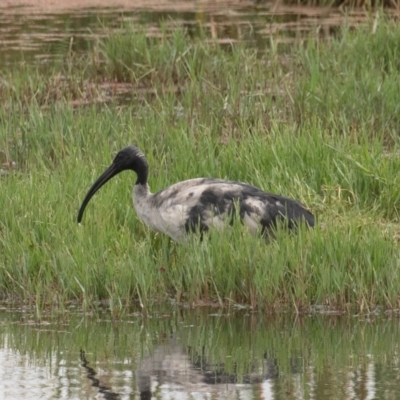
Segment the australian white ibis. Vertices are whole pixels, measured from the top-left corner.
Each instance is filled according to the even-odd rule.
[[[169,235],[174,241],[182,241],[188,233],[198,231],[203,232],[212,227],[221,228],[225,226],[227,221],[231,223],[235,215],[239,214],[241,219],[251,232],[259,232],[266,235],[276,226],[278,221],[284,221],[289,229],[293,229],[302,221],[310,227],[314,227],[314,216],[298,201],[278,195],[267,193],[256,187],[245,183],[211,178],[202,178],[192,179],[176,183],[154,194],[150,192],[148,181],[148,163],[143,153],[136,146],[129,146],[119,151],[111,165],[96,181],[88,192],[80,208],[77,219],[80,224],[86,206],[92,197],[106,182],[119,173],[125,170],[133,170],[137,175],[137,179],[133,189],[133,204],[140,219],[153,230]]]

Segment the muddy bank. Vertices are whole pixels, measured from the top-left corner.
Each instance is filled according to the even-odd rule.
[[[206,11],[211,11],[217,9],[224,10],[228,7],[231,9],[244,7],[252,5],[252,2],[245,0],[212,0],[190,1],[162,0],[71,0],[67,1],[63,0],[4,0],[0,2],[0,8],[1,12],[26,13],[27,11],[37,13],[56,13],[69,11],[70,12],[96,8],[102,9],[106,8],[124,11],[144,10],[186,12],[194,12],[200,8]]]

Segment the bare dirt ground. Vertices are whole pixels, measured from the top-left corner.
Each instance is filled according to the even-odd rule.
[[[126,10],[154,10],[190,12],[196,11],[200,8],[209,11],[215,9],[240,7],[252,4],[249,0],[196,0],[198,1],[182,0],[0,0],[0,12],[7,12],[7,10],[12,12],[21,11],[21,13],[31,12],[38,13],[56,13],[68,11],[82,11],[83,9],[98,8],[102,9],[107,8]]]

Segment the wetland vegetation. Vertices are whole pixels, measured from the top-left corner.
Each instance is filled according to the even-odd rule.
[[[378,306],[391,310],[399,308],[400,282],[399,265],[400,133],[400,25],[377,14],[376,18],[354,30],[344,27],[329,41],[311,37],[289,45],[277,44],[272,37],[268,46],[256,49],[243,44],[219,45],[204,34],[194,38],[178,26],[171,35],[165,29],[161,38],[150,38],[130,25],[98,43],[84,55],[68,52],[63,59],[37,65],[21,64],[0,72],[0,211],[0,296],[34,306],[39,314],[46,306],[62,309],[71,301],[90,309],[105,300],[113,313],[137,303],[146,310],[152,303],[167,300],[188,304],[214,304],[272,310],[289,309],[300,313],[321,306],[336,310],[371,310]],[[87,208],[82,226],[76,224],[77,210],[88,188],[114,157],[118,150],[131,143],[144,150],[150,165],[150,186],[154,192],[178,181],[204,175],[248,182],[265,190],[299,199],[318,217],[317,228],[293,236],[278,230],[277,239],[266,246],[263,240],[250,235],[239,225],[222,233],[213,232],[202,242],[193,236],[184,244],[174,244],[169,238],[149,231],[136,217],[130,198],[135,175],[126,172],[106,185]]]

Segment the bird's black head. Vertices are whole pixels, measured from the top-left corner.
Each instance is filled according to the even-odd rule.
[[[132,170],[137,173],[138,177],[138,183],[143,184],[147,183],[147,179],[148,165],[147,161],[144,155],[137,147],[133,146],[127,146],[118,152],[112,163],[117,173],[121,172],[125,170]]]
[[[92,197],[106,182],[119,173],[125,170],[133,170],[137,175],[137,179],[136,184],[141,184],[143,185],[147,183],[148,169],[148,163],[143,153],[135,146],[128,146],[118,152],[111,165],[96,181],[89,190],[83,201],[78,214],[78,223],[81,222],[84,210],[86,206]]]

